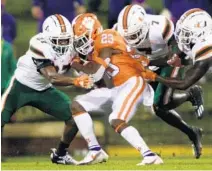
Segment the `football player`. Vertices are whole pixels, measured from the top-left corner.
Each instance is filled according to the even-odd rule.
[[[53,163],[76,164],[75,160],[73,160],[66,150],[78,131],[77,127],[72,118],[72,114],[70,108],[70,100],[67,95],[53,87],[53,85],[64,86],[73,85],[86,88],[90,88],[92,85],[92,81],[88,76],[84,75],[76,78],[72,78],[68,76],[62,75],[67,72],[70,67],[70,62],[74,56],[73,43],[73,33],[71,23],[62,15],[57,14],[48,17],[43,24],[43,32],[32,37],[29,44],[29,48],[25,55],[20,57],[17,64],[17,68],[8,88],[2,96],[1,109],[1,123],[2,127],[9,122],[10,117],[20,108],[26,106],[32,106],[61,120],[65,121],[65,128],[58,149],[53,149],[52,160]]]
[[[212,63],[212,19],[210,15],[205,11],[201,9],[196,8],[187,11],[181,16],[176,25],[175,35],[178,46],[180,50],[185,54],[180,56],[191,60],[193,65],[188,70],[185,74],[184,78],[182,79],[170,78],[158,76],[157,75],[156,80],[170,87],[177,89],[184,90],[196,83],[199,79],[203,77],[209,69]]]
[[[78,70],[90,74],[92,74],[96,82],[102,78],[106,79],[107,87],[95,89],[84,95],[77,96],[72,105],[72,111],[74,119],[83,137],[87,140],[89,151],[85,158],[79,164],[88,164],[106,161],[108,157],[101,148],[94,134],[92,120],[89,114],[90,112],[97,111],[108,113],[110,111],[104,111],[104,106],[109,105],[112,109],[109,115],[109,122],[116,132],[118,133],[135,148],[137,149],[144,158],[138,165],[155,164],[162,164],[163,162],[159,156],[151,151],[137,130],[132,126],[127,124],[131,120],[135,113],[137,106],[141,103],[148,106],[152,105],[154,92],[150,85],[143,79],[142,72],[145,70],[142,64],[132,58],[127,51],[127,46],[124,40],[118,32],[110,29],[102,31],[102,27],[96,16],[92,14],[82,14],[73,21],[74,38],[74,43],[76,50],[85,55],[92,53],[90,60],[91,60],[90,65],[82,65],[75,63],[71,64]]]
[[[168,57],[172,54],[171,46],[173,43],[173,37],[174,27],[172,22],[163,16],[146,14],[145,10],[139,5],[128,5],[121,11],[118,18],[118,22],[116,26],[118,31],[124,38],[127,43],[130,47],[132,52],[133,52],[134,58],[139,58],[144,56],[150,59],[145,61],[151,70],[155,71],[159,75],[169,77],[179,77],[182,73],[182,69],[178,67],[172,67],[167,64]],[[201,155],[201,144],[200,140],[201,136],[201,129],[199,128],[188,125],[174,109],[186,101],[191,101],[192,105],[198,106],[196,112],[202,114],[202,98],[201,91],[200,87],[196,86],[192,87],[187,91],[183,93],[174,93],[174,89],[172,89],[161,83],[156,82],[151,84],[155,91],[154,103],[153,107],[156,115],[171,126],[175,127],[180,130],[188,136],[192,143],[196,159]]]

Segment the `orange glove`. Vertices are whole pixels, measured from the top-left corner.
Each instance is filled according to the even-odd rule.
[[[75,78],[74,81],[74,85],[78,87],[83,87],[81,88],[89,89],[93,87],[94,83],[94,81],[92,77],[87,75],[82,75],[80,76]]]
[[[153,81],[155,81],[157,74],[154,72],[150,70],[147,69],[143,72],[141,72],[141,76],[145,79]]]

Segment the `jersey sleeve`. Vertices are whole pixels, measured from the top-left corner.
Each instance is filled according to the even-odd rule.
[[[173,36],[174,30],[174,25],[172,21],[165,17],[164,16],[164,20],[163,24],[164,22],[162,29],[162,36],[164,41],[168,42],[171,37]]]
[[[39,34],[31,38],[29,45],[29,48],[27,53],[31,56],[36,59],[51,59],[49,60],[53,59],[53,58],[50,52],[50,48],[46,41],[43,39],[41,34]]]
[[[32,57],[33,63],[34,63],[36,67],[38,72],[40,72],[40,68],[41,69],[47,66],[53,66],[53,62],[49,59],[48,55],[45,54],[47,54],[49,50],[47,48],[47,44],[44,40],[40,34],[37,35],[31,38],[29,45],[29,48],[27,54]]]
[[[199,61],[210,58],[212,57],[212,41],[210,40],[207,41],[207,40],[200,42],[195,45],[192,50],[192,56],[194,61]]]
[[[170,40],[173,35],[174,31],[174,26],[173,22],[164,16],[158,15],[152,15],[148,14],[147,17],[147,18],[151,24],[150,27],[150,33],[149,37],[157,44],[167,44],[169,40]]]
[[[32,57],[33,62],[36,66],[38,72],[40,72],[40,69],[44,68],[48,66],[54,66],[52,61],[48,59],[40,59],[34,58]]]

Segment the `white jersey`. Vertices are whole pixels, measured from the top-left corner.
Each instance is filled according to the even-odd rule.
[[[149,34],[148,32],[147,38],[136,50],[135,48],[135,53],[141,55],[147,56],[150,60],[153,59],[155,59],[163,57],[169,52],[169,49],[167,44],[168,40],[172,37],[174,30],[174,26],[172,22],[170,20],[165,17],[161,15],[153,15],[147,14],[146,17],[147,17],[147,21],[149,21],[150,25]]]
[[[73,51],[67,52],[65,55],[57,57],[51,46],[43,39],[42,34],[43,33],[40,33],[31,38],[28,51],[27,50],[26,54],[19,58],[17,65],[17,68],[15,72],[15,78],[21,83],[29,87],[38,91],[41,91],[46,89],[52,86],[50,82],[39,72],[39,67],[43,67],[41,66],[46,64],[55,66],[59,74],[62,74],[66,72],[70,65],[70,61],[71,61],[75,54],[75,52]]]
[[[210,58],[212,57],[212,35],[208,35],[210,36],[207,36],[204,40],[200,41],[197,42],[190,51],[182,51],[189,57],[193,60],[193,64],[194,63],[197,61],[199,61]]]

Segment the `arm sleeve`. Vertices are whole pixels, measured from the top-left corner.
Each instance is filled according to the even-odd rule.
[[[48,66],[53,66],[53,64],[51,60],[47,59],[37,59],[32,57],[32,59],[37,68],[37,71],[40,72],[40,69],[44,68]]]

